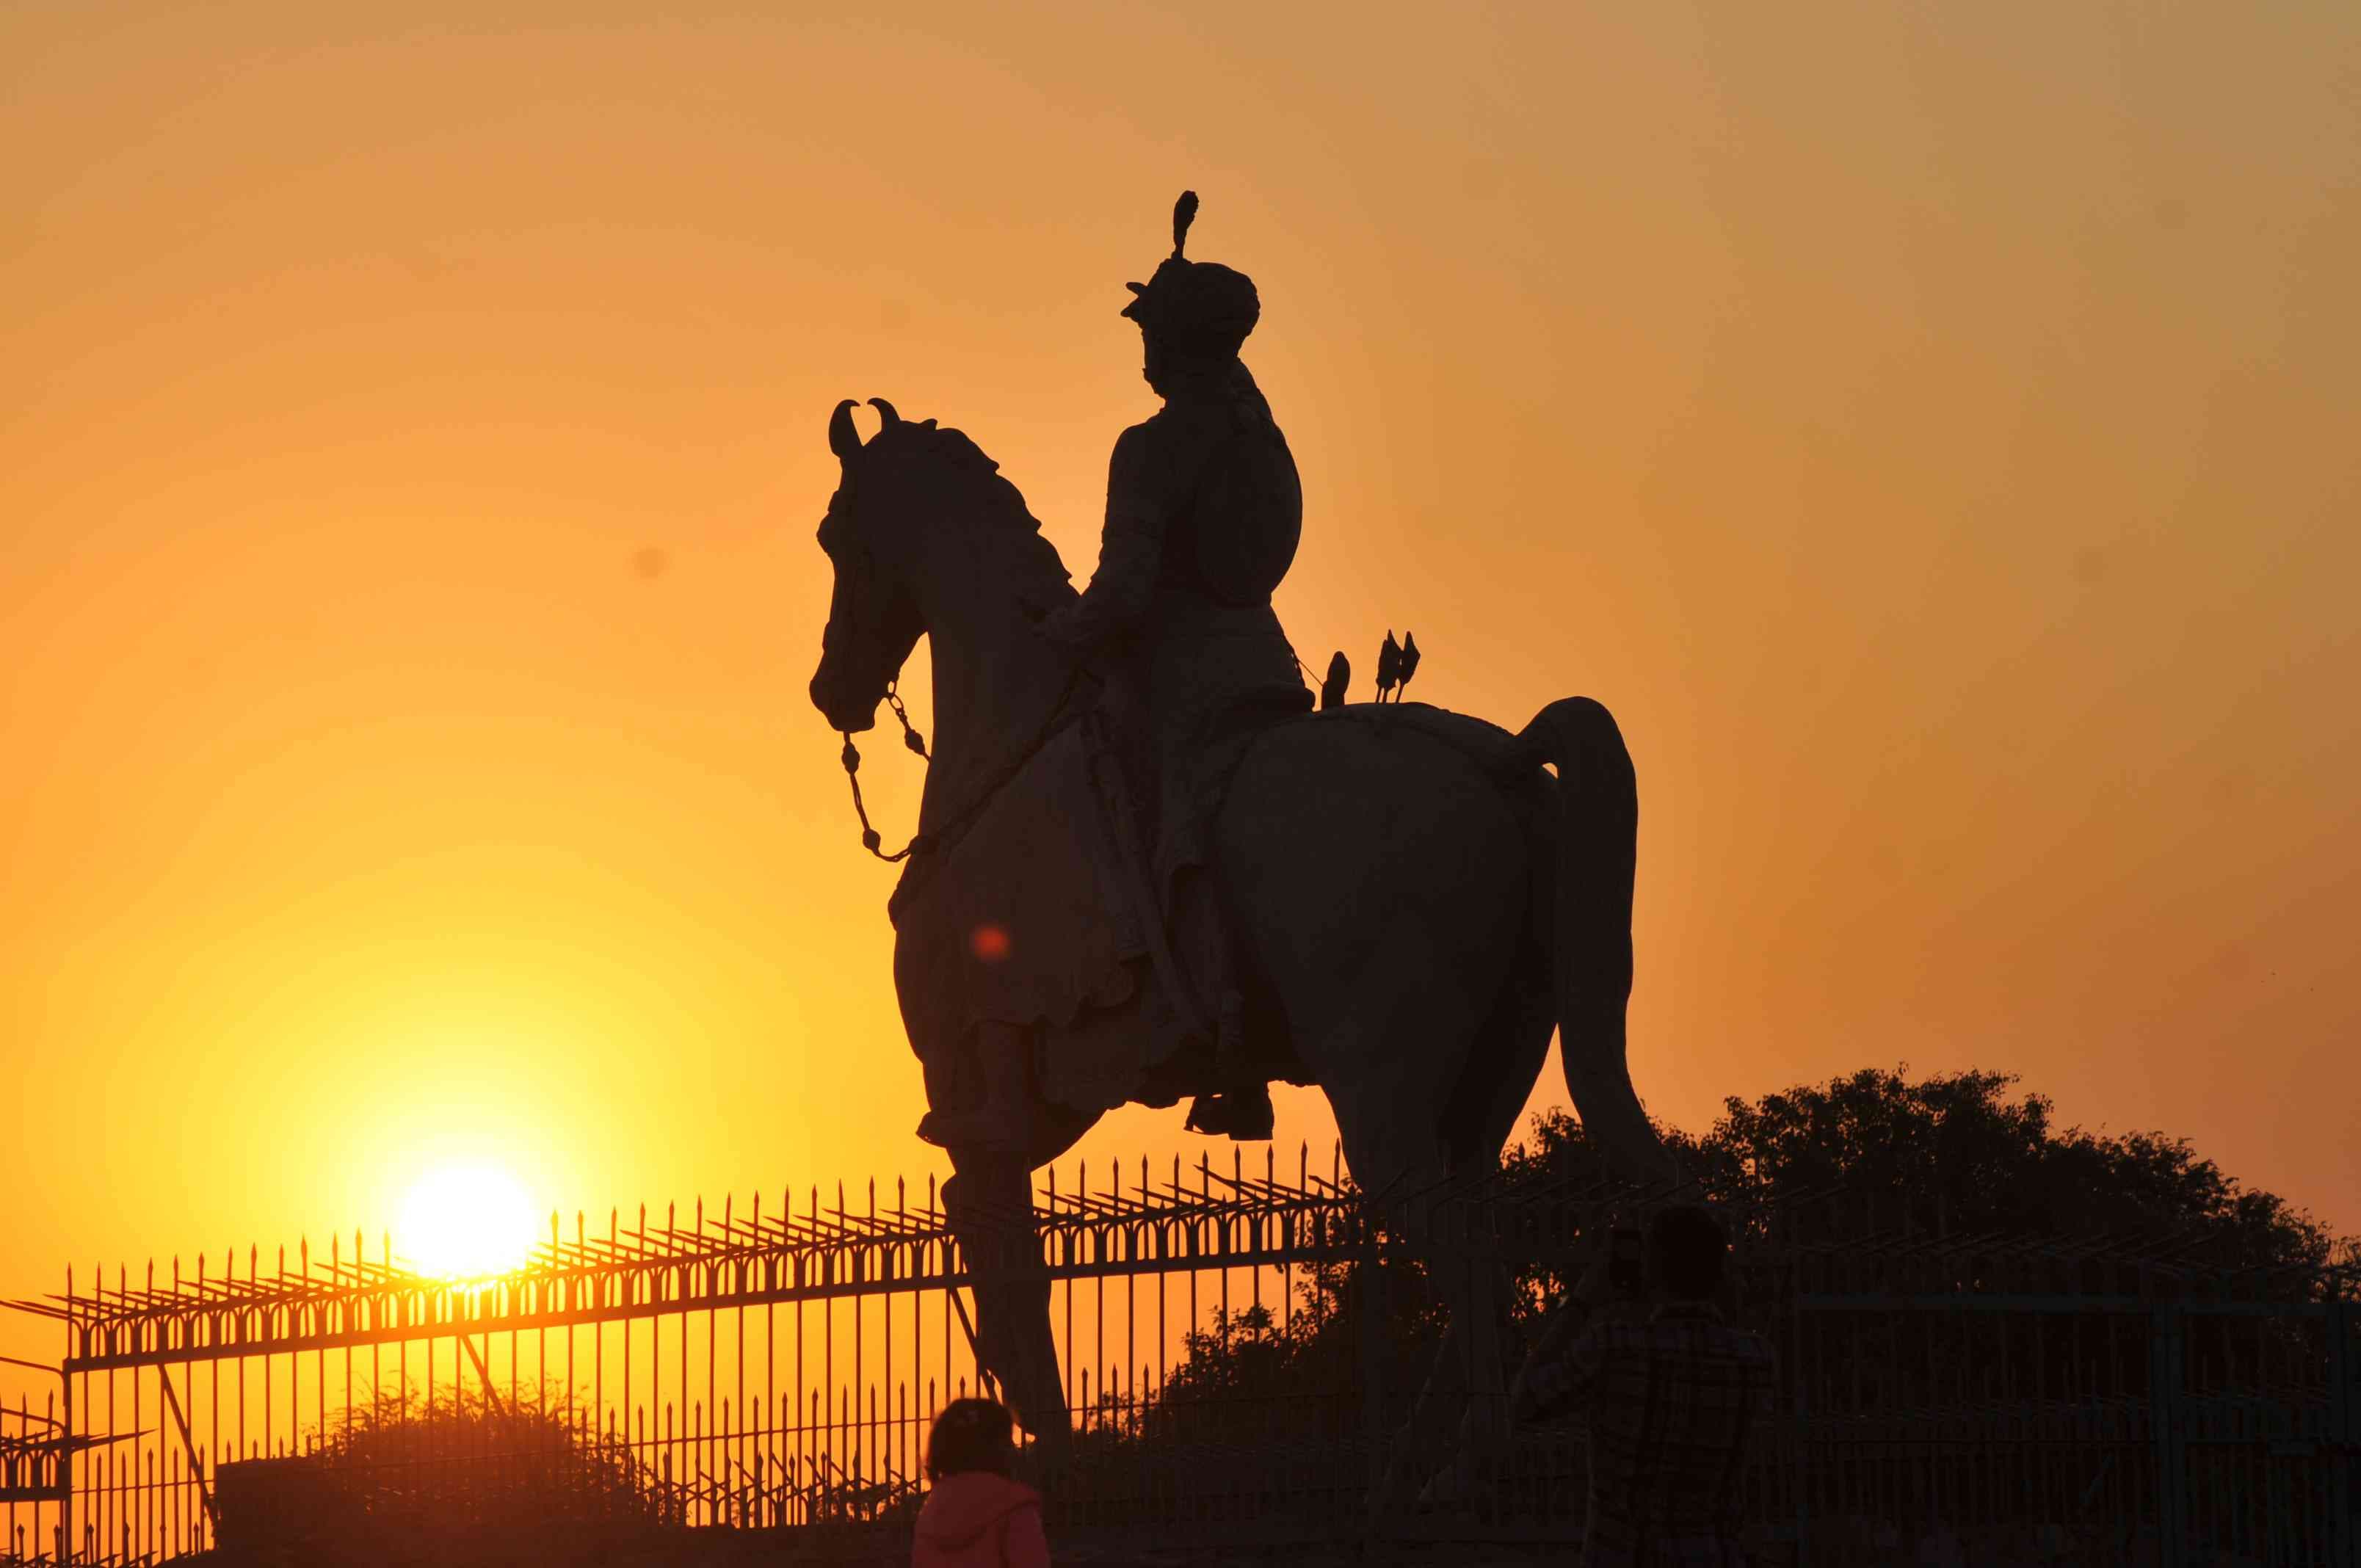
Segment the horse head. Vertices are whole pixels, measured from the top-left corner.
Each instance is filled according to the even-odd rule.
[[[895,433],[904,423],[890,403],[872,399],[884,422],[878,436],[864,444],[852,422],[853,400],[840,401],[829,422],[829,444],[840,464],[840,478],[817,534],[833,566],[834,585],[819,663],[809,687],[812,701],[834,729],[850,733],[872,729],[877,708],[925,629],[904,562],[907,556],[898,495]]]
[[[819,664],[810,685],[810,697],[832,728],[849,733],[865,731],[922,634],[933,635],[939,663],[946,637],[974,643],[970,652],[989,664],[1032,634],[1021,609],[1044,610],[1072,596],[1067,575],[1015,488],[967,435],[932,421],[905,421],[884,399],[872,399],[882,427],[864,443],[854,425],[852,399],[839,402],[829,422],[828,444],[840,464],[840,478],[818,532],[818,543],[833,564],[834,586]]]

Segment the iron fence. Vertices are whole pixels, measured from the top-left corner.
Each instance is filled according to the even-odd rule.
[[[248,1519],[333,1541],[404,1524],[451,1530],[533,1511],[544,1529],[854,1531],[906,1552],[928,1423],[946,1400],[979,1387],[966,1268],[935,1190],[737,1201],[553,1228],[524,1267],[491,1280],[431,1280],[358,1239],[70,1278],[61,1294],[16,1304],[63,1325],[58,1398],[1,1415],[0,1490],[16,1561],[145,1563],[205,1549]],[[1742,1219],[1727,1308],[1771,1341],[1780,1370],[1779,1419],[1745,1475],[1745,1518],[1760,1555],[1795,1563],[2354,1563],[2358,1313],[2345,1275],[2194,1265],[2169,1238],[2108,1237],[2039,1245],[1828,1223],[1831,1200]],[[1635,1193],[1602,1181],[1371,1197],[1299,1151],[1294,1168],[1128,1164],[1049,1173],[1035,1201],[1074,1436],[1033,1462],[1060,1530],[1413,1534],[1573,1541],[1582,1527],[1586,1458],[1578,1431],[1528,1432],[1473,1495],[1436,1513],[1374,1518],[1367,1503],[1388,1475],[1415,1478],[1447,1451],[1448,1432],[1402,1437],[1437,1332],[1433,1284],[1400,1243],[1414,1228],[1432,1267],[1485,1269],[1531,1287],[1587,1231],[1634,1205]]]

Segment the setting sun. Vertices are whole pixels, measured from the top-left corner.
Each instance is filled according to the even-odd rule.
[[[454,1165],[431,1169],[413,1185],[403,1205],[399,1234],[401,1254],[423,1273],[443,1277],[468,1277],[501,1273],[522,1266],[528,1258],[537,1234],[533,1203],[521,1182],[506,1170],[485,1165]]]

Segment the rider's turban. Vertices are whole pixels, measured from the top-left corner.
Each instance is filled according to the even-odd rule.
[[[1147,284],[1131,282],[1126,286],[1137,296],[1122,313],[1138,323],[1146,332],[1178,345],[1214,347],[1234,351],[1257,324],[1259,313],[1258,295],[1249,277],[1217,263],[1193,262],[1184,258],[1185,237],[1199,204],[1194,192],[1184,192],[1174,208],[1174,249]]]

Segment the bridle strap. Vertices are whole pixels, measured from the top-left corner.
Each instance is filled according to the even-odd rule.
[[[900,850],[889,855],[882,850],[882,837],[869,820],[858,773],[862,757],[850,731],[840,731],[844,742],[840,759],[847,775],[856,812],[862,826],[862,847],[884,863],[895,863],[960,835],[975,814],[1043,748],[1068,719],[1073,698],[1085,670],[1079,661],[1071,667],[1067,683],[1038,733],[935,834],[916,833]],[[902,728],[905,747],[928,765],[932,760],[920,732],[914,727],[900,698],[897,680],[888,682],[884,699]]]
[[[905,860],[928,841],[925,834],[915,834],[900,851],[888,855],[882,850],[882,837],[870,822],[858,774],[861,756],[850,731],[840,731],[844,741],[840,760],[847,774],[857,816],[862,825],[861,840],[864,849],[881,861],[890,864]],[[884,699],[902,728],[905,746],[927,764],[931,761],[922,734],[912,725],[898,692],[898,680],[888,682]]]

